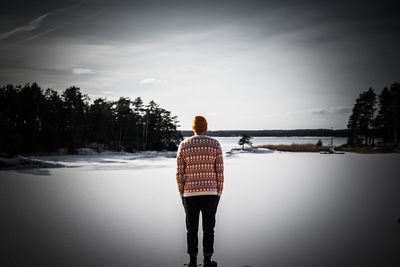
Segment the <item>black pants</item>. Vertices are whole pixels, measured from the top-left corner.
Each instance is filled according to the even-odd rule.
[[[200,196],[183,197],[182,201],[185,209],[186,217],[187,239],[187,253],[191,255],[197,255],[198,251],[198,235],[199,215],[201,210],[202,215],[203,241],[203,251],[204,255],[212,255],[214,251],[213,247],[214,241],[214,229],[216,220],[215,217],[219,200],[219,197],[216,195],[202,195]]]

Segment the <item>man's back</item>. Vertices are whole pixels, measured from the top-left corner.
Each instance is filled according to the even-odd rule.
[[[220,143],[215,139],[205,135],[195,135],[183,141],[182,141],[178,149],[176,178],[180,195],[185,197],[189,196],[206,195],[222,195],[224,176],[223,155]]]
[[[181,142],[178,149],[177,160],[176,177],[178,188],[182,201],[186,216],[187,242],[187,252],[190,257],[189,267],[197,267],[199,214],[202,214],[203,243],[204,267],[208,267],[217,266],[215,261],[210,261],[214,251],[214,229],[216,221],[215,217],[220,198],[223,188],[224,176],[223,155],[221,147],[217,139],[206,136],[207,126],[207,120],[202,116],[195,116],[192,127],[195,135]]]

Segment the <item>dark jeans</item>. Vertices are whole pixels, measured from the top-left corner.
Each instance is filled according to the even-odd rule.
[[[214,251],[213,247],[214,241],[214,229],[216,220],[215,217],[219,200],[219,197],[216,195],[203,195],[199,196],[183,197],[182,202],[185,209],[186,217],[187,239],[187,253],[191,255],[197,255],[198,251],[198,234],[199,216],[200,210],[202,214],[203,242],[203,251],[204,255],[212,255]]]

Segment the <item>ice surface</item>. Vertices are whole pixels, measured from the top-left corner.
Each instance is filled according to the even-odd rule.
[[[400,241],[400,225],[397,221],[400,216],[398,165],[400,154],[368,155],[348,153],[341,155],[322,155],[318,153],[303,153],[275,152],[264,154],[239,154],[232,157],[225,157],[225,186],[218,210],[215,234],[215,259],[223,266],[400,266],[397,246]],[[38,263],[43,266],[182,266],[187,260],[185,238],[184,212],[179,196],[175,179],[175,158],[162,156],[140,157],[132,159],[131,155],[109,155],[105,157],[58,158],[58,162],[78,167],[16,171],[0,171],[0,208],[2,214],[0,224],[0,247],[4,248],[5,256],[1,260],[21,266],[25,263]],[[223,144],[226,150],[233,147],[228,144]]]

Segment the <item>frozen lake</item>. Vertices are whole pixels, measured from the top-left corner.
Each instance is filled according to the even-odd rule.
[[[310,153],[273,153],[268,154],[240,154],[225,158],[225,187],[218,210],[215,240],[215,259],[223,266],[400,266],[398,247],[400,240],[400,212],[398,167],[400,154],[368,155],[348,153],[341,155],[325,155]],[[101,157],[81,156],[56,159],[72,168],[41,169],[26,171],[0,171],[0,208],[1,213],[0,230],[3,266],[182,266],[187,260],[185,238],[184,211],[179,196],[175,179],[175,157],[133,158],[129,156],[110,155]],[[236,145],[238,138],[219,138],[225,151]],[[252,142],[264,142],[255,138]]]

